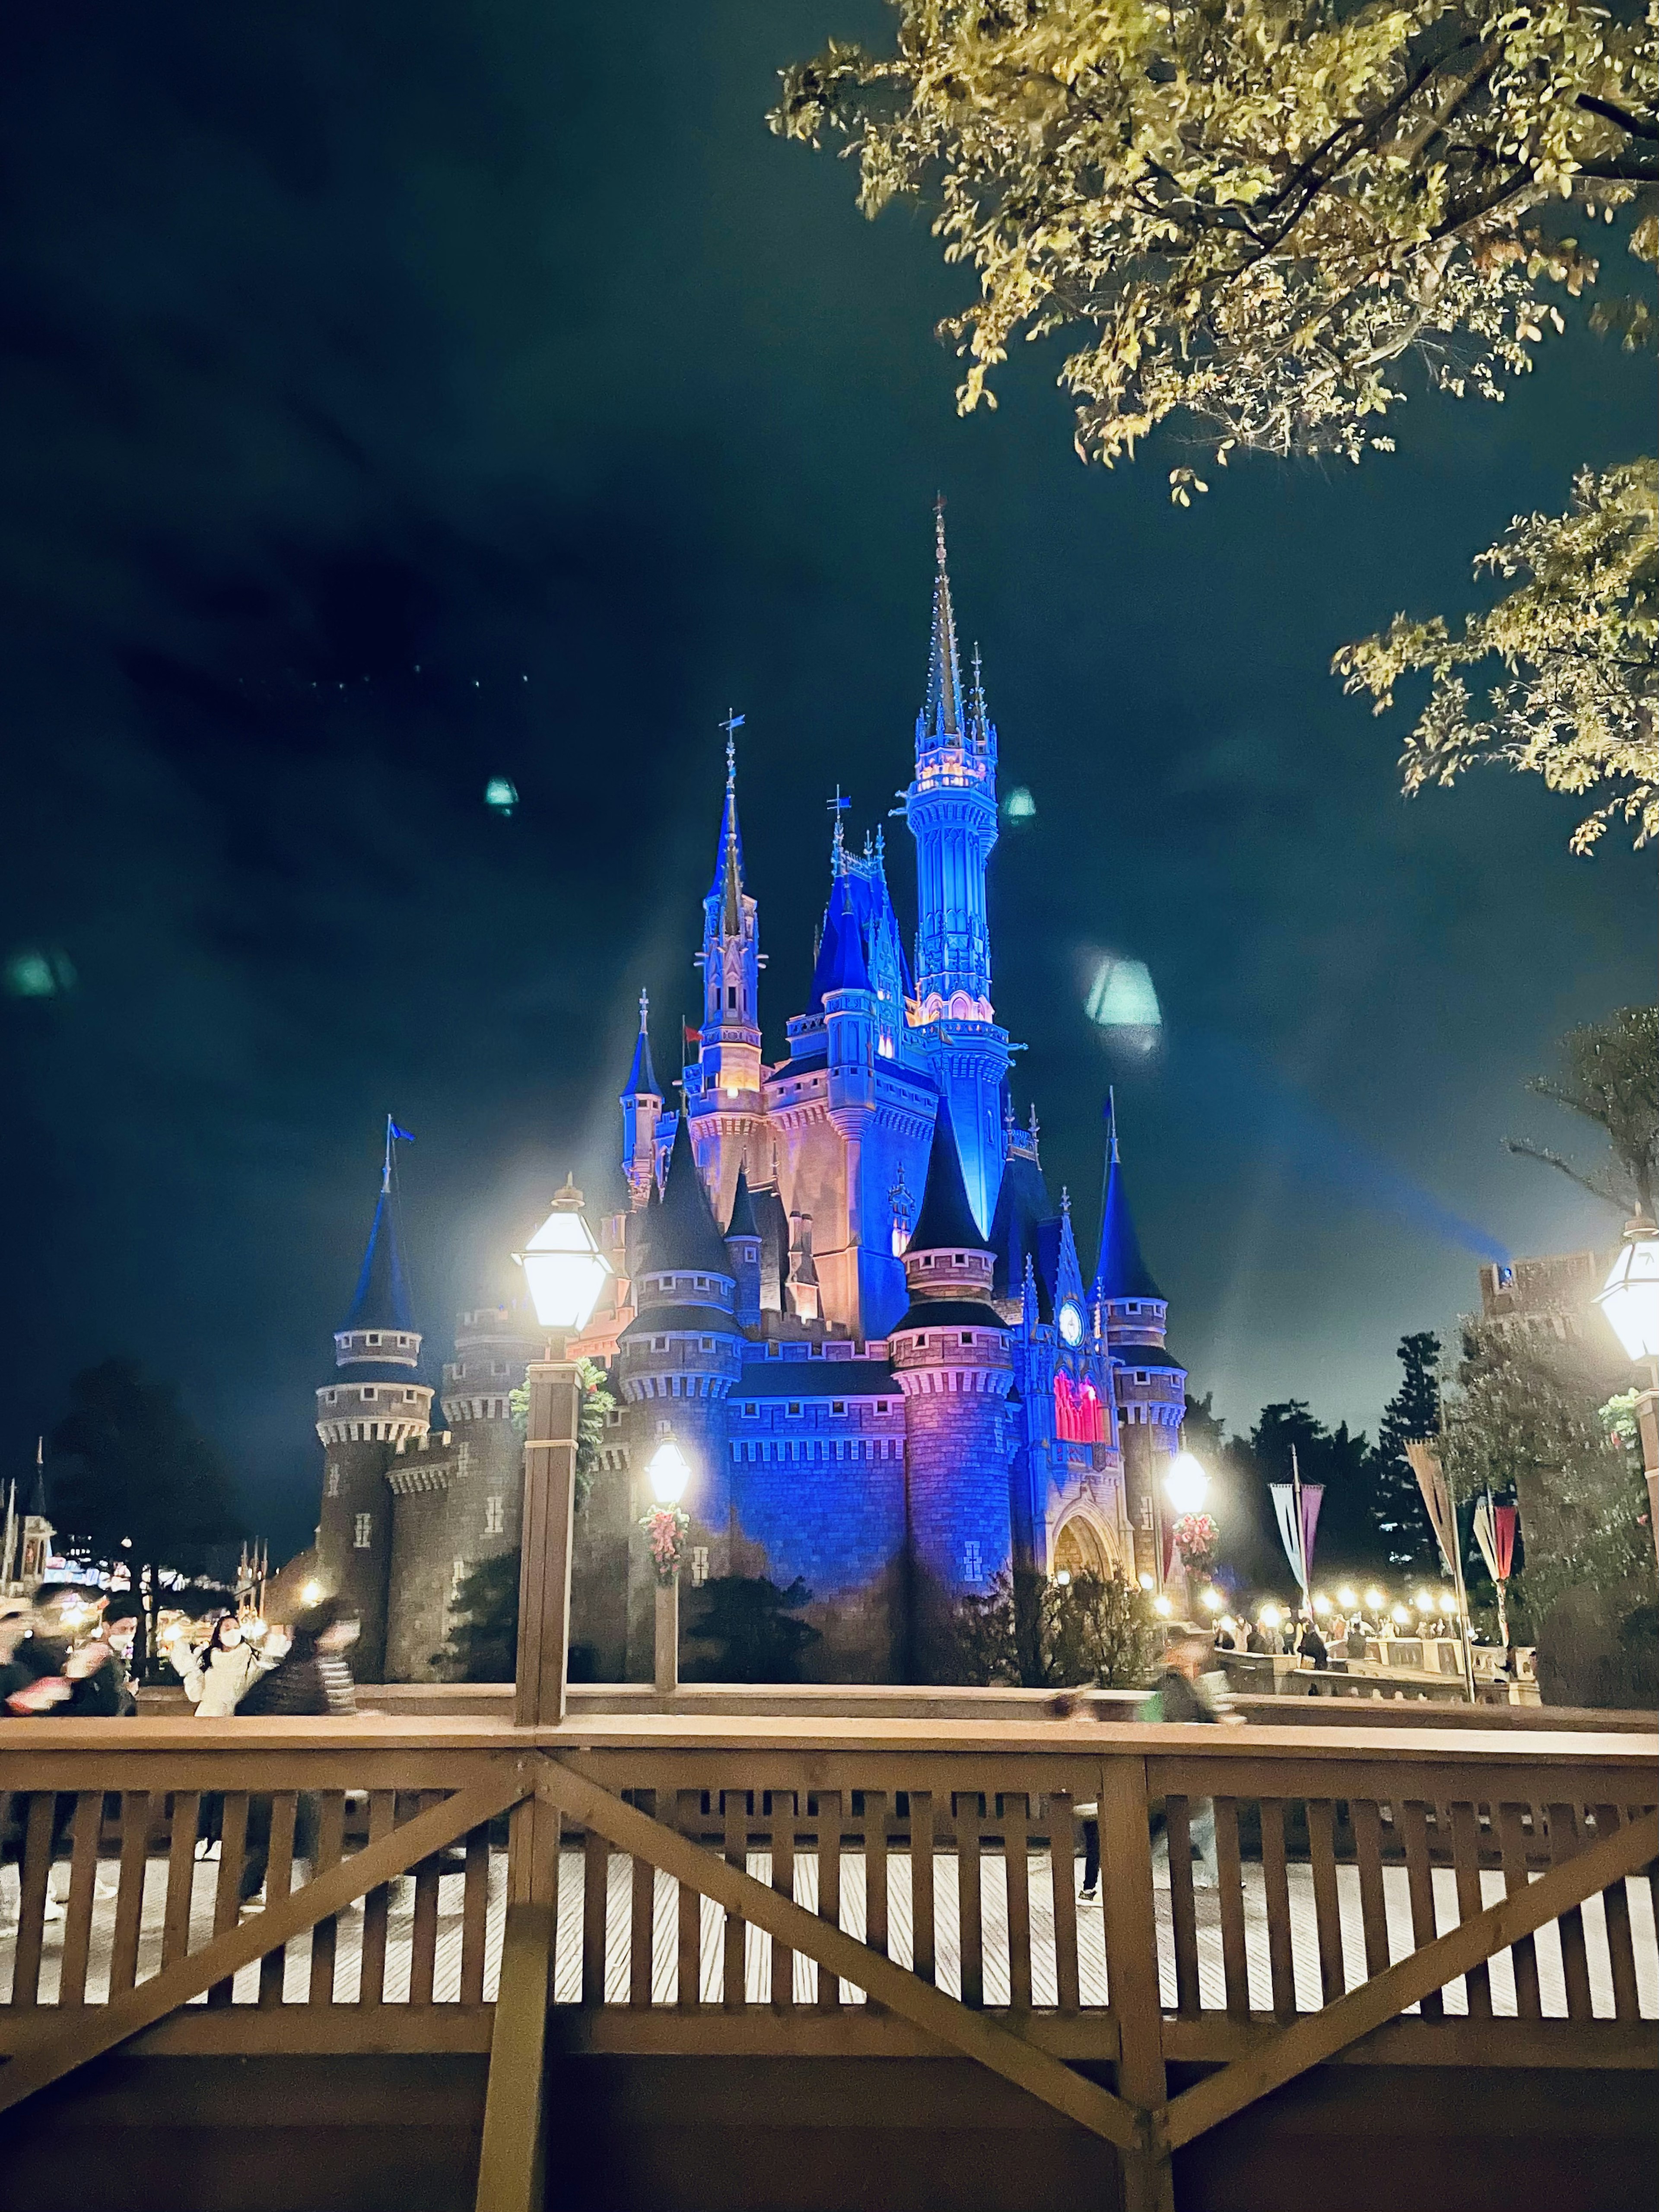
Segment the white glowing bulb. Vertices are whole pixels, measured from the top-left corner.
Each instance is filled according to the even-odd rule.
[[[1218,1613],[1224,1603],[1221,1593],[1214,1588],[1209,1588],[1201,1593],[1200,1601],[1204,1608],[1212,1613]]]
[[[1329,1614],[1332,1610],[1331,1601],[1328,1596],[1322,1593],[1315,1595],[1312,1601],[1313,1609],[1316,1614],[1322,1617]]]
[[[1160,1593],[1153,1601],[1153,1610],[1162,1618],[1170,1618],[1173,1612],[1172,1602],[1167,1595]]]
[[[1337,1602],[1346,1610],[1351,1610],[1358,1602],[1358,1595],[1351,1586],[1344,1585],[1337,1592]]]
[[[1057,1585],[1063,1588],[1069,1586],[1072,1578],[1069,1570],[1062,1568],[1056,1571],[1054,1580]]]
[[[562,1331],[580,1330],[590,1318],[611,1266],[600,1251],[581,1213],[582,1195],[570,1177],[555,1197],[553,1209],[520,1254],[514,1255],[523,1268],[537,1318],[544,1328]]]
[[[655,1503],[665,1508],[678,1504],[683,1496],[690,1475],[690,1468],[676,1442],[669,1437],[659,1445],[648,1466],[647,1474]]]
[[[1139,1577],[1139,1587],[1144,1590],[1150,1591],[1155,1588],[1155,1577],[1149,1572],[1142,1572]]]
[[[1274,1629],[1280,1626],[1284,1617],[1279,1608],[1276,1605],[1270,1602],[1261,1607],[1257,1617],[1260,1625],[1265,1628]]]
[[[1380,1589],[1373,1586],[1366,1590],[1364,1601],[1367,1608],[1374,1614],[1379,1611],[1386,1602],[1386,1594]]]
[[[1211,1479],[1200,1462],[1189,1452],[1182,1451],[1175,1457],[1164,1478],[1164,1491],[1170,1504],[1178,1516],[1194,1515],[1203,1509]]]
[[[1402,1603],[1396,1601],[1390,1610],[1390,1618],[1398,1625],[1404,1626],[1408,1624],[1411,1617],[1407,1607]]]
[[[304,1605],[310,1607],[316,1605],[323,1596],[323,1589],[319,1583],[313,1579],[306,1582],[301,1589],[301,1597]]]
[[[1434,1601],[1430,1592],[1424,1589],[1417,1594],[1414,1601],[1417,1611],[1422,1614],[1428,1614],[1434,1610]]]

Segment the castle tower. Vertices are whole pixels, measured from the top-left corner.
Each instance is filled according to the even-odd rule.
[[[822,1280],[829,1312],[863,1314],[860,1254],[865,1237],[865,1140],[876,1111],[877,1000],[865,957],[860,927],[854,906],[851,880],[843,866],[836,874],[813,983],[813,1003],[822,1006],[827,1036],[827,1113],[844,1146],[844,1172],[836,1194],[837,1218],[814,1217],[811,1262]]]
[[[385,1663],[387,1590],[392,1540],[392,1498],[385,1473],[398,1443],[428,1436],[433,1390],[418,1378],[422,1337],[415,1321],[397,1228],[389,1149],[374,1216],[351,1306],[335,1337],[335,1375],[317,1391],[317,1431],[326,1455],[316,1553],[324,1590],[357,1609],[363,1631],[353,1668],[364,1680],[381,1680]]]
[[[757,1331],[760,1326],[763,1241],[744,1170],[739,1168],[732,1208],[724,1241],[736,1280],[735,1317],[742,1329]]]
[[[653,1194],[644,1214],[636,1276],[637,1313],[619,1336],[617,1382],[623,1408],[629,1473],[635,1490],[629,1520],[636,1522],[650,1504],[647,1470],[659,1439],[672,1433],[693,1470],[684,1503],[691,1521],[690,1545],[705,1553],[704,1569],[711,1576],[732,1571],[733,1522],[725,1400],[738,1374],[743,1338],[733,1312],[737,1282],[734,1262],[714,1218],[694,1156],[686,1115],[679,1117],[660,1195]],[[641,1553],[630,1577],[629,1674],[644,1679],[651,1675],[651,1574]]]
[[[639,1003],[640,1027],[628,1078],[619,1100],[623,1117],[623,1168],[635,1212],[645,1205],[654,1181],[656,1135],[665,1099],[654,1073],[648,1036],[648,994],[641,988]]]
[[[1165,1348],[1168,1303],[1144,1261],[1124,1186],[1113,1101],[1109,1101],[1101,1241],[1091,1297],[1096,1328],[1104,1338],[1112,1359],[1112,1378],[1123,1458],[1126,1510],[1133,1532],[1137,1575],[1151,1574],[1160,1589],[1165,1578],[1164,1476],[1177,1449],[1184,1414],[1187,1372]]]
[[[702,969],[704,1006],[695,1080],[687,1086],[688,1112],[696,1118],[692,1135],[696,1155],[709,1185],[719,1218],[728,1218],[738,1171],[750,1159],[751,1142],[762,1115],[762,1039],[758,1005],[758,971],[766,963],[758,946],[757,902],[744,889],[742,842],[737,802],[735,741],[728,727],[726,788],[714,876],[704,902],[704,937],[698,963]]]
[[[1001,1090],[1009,1060],[1007,1035],[995,1023],[991,995],[992,969],[985,872],[997,836],[997,733],[986,708],[976,654],[973,690],[964,697],[946,561],[942,501],[937,510],[935,582],[927,696],[915,726],[915,778],[903,795],[907,820],[916,842],[919,915],[912,1023],[924,1031],[930,1073],[951,1107],[969,1200],[982,1234],[991,1224],[1002,1166]]]
[[[1010,1474],[1004,1403],[1012,1379],[1007,1330],[989,1301],[994,1259],[972,1212],[947,1103],[940,1102],[921,1209],[904,1259],[911,1304],[888,1340],[892,1368],[905,1400],[908,1529],[918,1662],[924,1672],[943,1610],[964,1592],[982,1591],[1011,1553]]]

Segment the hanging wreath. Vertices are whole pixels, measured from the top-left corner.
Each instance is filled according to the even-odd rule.
[[[1172,1533],[1174,1541],[1188,1568],[1201,1568],[1212,1556],[1218,1543],[1219,1533],[1218,1525],[1213,1516],[1205,1512],[1187,1514],[1176,1522]]]
[[[690,1528],[690,1516],[681,1506],[653,1504],[639,1522],[647,1538],[658,1583],[665,1586],[672,1583],[679,1571],[684,1542]]]

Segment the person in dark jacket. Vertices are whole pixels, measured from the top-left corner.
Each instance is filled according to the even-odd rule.
[[[43,1583],[36,1591],[25,1631],[11,1652],[6,1672],[5,1709],[14,1715],[49,1714],[57,1718],[114,1717],[123,1713],[125,1674],[105,1642],[85,1632],[101,1625],[102,1603],[74,1583]]]
[[[360,1625],[356,1616],[337,1601],[325,1599],[295,1619],[288,1650],[274,1667],[252,1686],[237,1709],[239,1717],[267,1718],[350,1716],[356,1712],[355,1683],[345,1655],[357,1638]],[[240,1898],[246,1906],[254,1900],[264,1886],[269,1859],[272,1802],[268,1796],[250,1798]],[[296,1808],[294,1856],[309,1860],[314,1856],[319,1806],[314,1793],[301,1793]]]

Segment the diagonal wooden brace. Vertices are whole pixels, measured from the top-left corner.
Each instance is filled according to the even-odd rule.
[[[74,2008],[73,2023],[9,2062],[0,2072],[0,2112],[5,2111],[246,1966],[522,1799],[533,1789],[534,1761],[515,1760],[513,1765],[448,1797],[258,1913],[108,2003]]]
[[[1495,1904],[1321,2010],[1304,2017],[1247,2057],[1225,2067],[1173,2100],[1155,2118],[1156,2132],[1170,2150],[1178,2148],[1299,2074],[1321,2063],[1457,1977],[1628,1875],[1638,1873],[1659,1854],[1659,1814],[1651,1813],[1607,1836],[1524,1888]]]
[[[757,1881],[556,1761],[549,1761],[538,1784],[538,1791],[570,1818],[597,1832],[629,1856],[646,1861],[866,1992],[870,1997],[1123,2150],[1145,2145],[1147,2117],[1052,2056],[994,2023]]]

